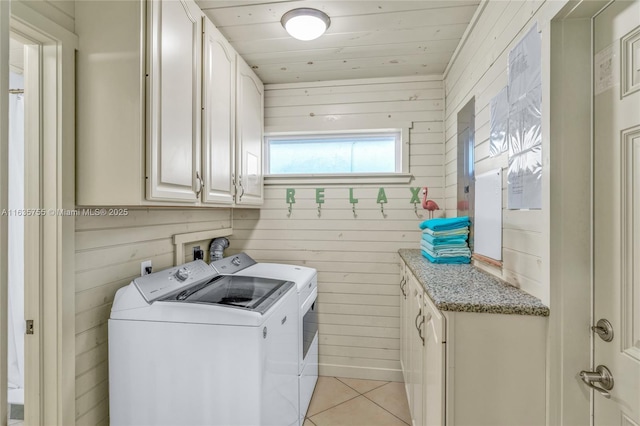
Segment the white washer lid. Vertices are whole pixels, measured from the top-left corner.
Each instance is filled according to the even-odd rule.
[[[118,309],[115,303],[111,313],[111,320],[126,320],[183,323],[221,325],[238,326],[260,326],[270,317],[271,313],[278,309],[281,304],[290,297],[298,298],[292,285],[263,315],[259,312],[230,306],[198,303],[181,303],[162,301],[156,301],[151,304],[146,303],[135,286],[132,284],[120,290],[117,298],[121,299],[138,298],[137,307],[130,300],[125,309]],[[124,302],[117,305],[123,307]]]
[[[316,278],[317,274],[316,269],[307,267],[287,264],[267,263],[257,263],[236,273],[235,275],[248,276],[277,279],[295,282],[299,293],[303,290],[307,290],[309,282],[313,283],[311,289],[315,288],[317,284]]]

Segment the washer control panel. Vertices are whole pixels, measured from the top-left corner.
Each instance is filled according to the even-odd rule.
[[[133,282],[144,298],[149,303],[192,285],[212,278],[218,274],[215,269],[201,260],[197,260],[185,264],[170,268],[134,279]]]

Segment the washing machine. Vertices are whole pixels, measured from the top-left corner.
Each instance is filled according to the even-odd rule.
[[[246,276],[224,276],[202,261],[196,261],[138,278],[117,292],[109,322],[110,425],[195,425],[224,426],[295,425],[299,424],[298,365],[298,299],[295,283],[285,280]],[[236,272],[231,258],[225,269]]]
[[[298,295],[299,316],[298,335],[298,372],[299,394],[299,421],[302,426],[318,377],[318,339],[317,294],[317,271],[313,268],[287,264],[265,263],[258,263],[245,253],[242,253],[213,262],[212,266],[222,274],[228,274],[232,273],[236,276],[251,276],[295,282]],[[230,265],[234,266],[234,272],[230,272]]]

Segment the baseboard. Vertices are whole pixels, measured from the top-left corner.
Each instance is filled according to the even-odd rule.
[[[403,378],[402,371],[398,369],[381,369],[366,367],[360,367],[339,365],[327,364],[319,364],[319,376],[343,377],[348,378],[400,382],[404,382]]]

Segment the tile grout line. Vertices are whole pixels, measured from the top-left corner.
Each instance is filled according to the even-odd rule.
[[[363,396],[368,400],[384,410],[401,421],[403,423],[407,425],[409,424],[404,421],[404,420],[388,410],[384,407],[366,396],[365,394],[361,395]]]
[[[337,377],[333,377],[336,379],[346,386],[357,392],[359,395],[363,395],[364,397],[364,393],[361,393],[361,392],[344,382]],[[385,382],[385,383],[369,390],[365,392],[366,394],[367,393],[380,388],[392,382]],[[365,379],[358,379],[361,380],[367,380]]]
[[[387,382],[381,385],[371,389],[363,393],[360,392],[341,380],[337,377],[331,376],[326,377],[332,377],[337,380],[344,385],[351,389],[357,393],[357,395],[333,406],[325,409],[316,413],[309,417],[305,416],[305,419],[309,420],[313,424],[311,425],[317,426],[311,418],[315,416],[337,407],[361,396],[365,397],[366,399],[382,409],[405,424],[409,426],[404,420],[388,410],[365,395],[369,393],[381,388],[392,382]]]
[[[312,416],[313,417],[317,415],[332,409],[361,396],[365,396],[363,395],[359,394],[354,397],[348,399],[342,402],[330,407],[318,412],[314,414],[310,417],[309,416],[310,421]]]

